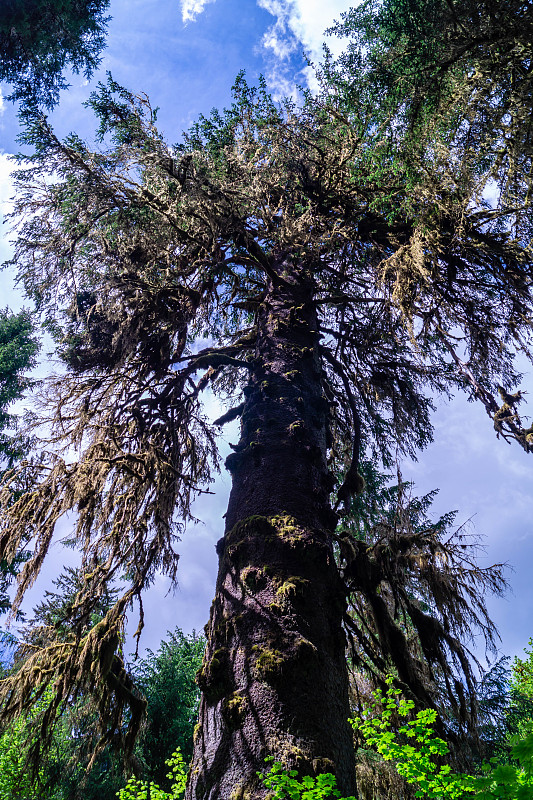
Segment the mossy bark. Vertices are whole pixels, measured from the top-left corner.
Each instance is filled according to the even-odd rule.
[[[255,361],[246,394],[240,443],[226,462],[234,480],[226,518],[226,532],[219,544],[220,568],[207,634],[208,641],[204,664],[197,677],[202,693],[200,717],[187,793],[188,800],[254,800],[267,794],[257,776],[267,754],[307,775],[333,771],[344,794],[354,792],[355,778],[352,737],[349,722],[348,686],[342,618],[345,605],[344,589],[334,562],[330,532],[336,521],[327,500],[331,487],[326,461],[328,405],[323,395],[318,333],[312,282],[292,281],[289,269],[283,285],[272,285],[258,314],[259,335]]]

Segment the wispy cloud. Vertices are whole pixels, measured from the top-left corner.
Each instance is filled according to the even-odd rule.
[[[266,78],[275,98],[280,99],[287,96],[297,97],[298,93],[297,85],[307,84],[311,89],[316,88],[313,69],[308,67],[295,68],[295,61],[304,53],[311,62],[319,62],[322,56],[323,45],[326,40],[324,32],[345,11],[357,4],[357,0],[329,0],[328,4],[320,0],[257,0],[257,5],[275,19],[265,32],[256,48],[264,56]],[[216,0],[180,0],[181,14],[184,25],[196,21],[208,4]],[[342,42],[336,37],[327,37],[328,48],[336,55],[342,48]]]
[[[274,17],[274,21],[264,34],[257,49],[261,52],[265,61],[266,78],[275,99],[297,95],[297,89],[294,72],[291,62],[292,58],[303,50],[301,41],[294,33],[291,26],[291,20],[295,12],[293,0],[257,0],[257,5]]]
[[[204,11],[206,5],[215,0],[181,0],[180,4],[183,23],[186,24],[190,22],[194,22],[198,16]]]
[[[301,41],[311,60],[315,61],[321,58],[323,45],[325,41],[334,54],[339,54],[343,48],[342,40],[337,37],[325,37],[325,30],[331,26],[335,20],[340,19],[341,14],[358,4],[357,0],[329,0],[328,4],[320,0],[285,0],[289,10],[289,26],[294,35]]]
[[[322,58],[323,45],[326,41],[333,54],[338,54],[342,49],[342,40],[336,37],[325,37],[324,32],[345,11],[354,5],[354,0],[330,0],[327,4],[320,0],[257,0],[257,5],[276,19],[263,36],[260,46],[267,65],[266,76],[274,95],[283,96],[296,94],[296,81],[309,84],[310,88],[315,88],[314,73],[311,68],[305,68],[298,74],[294,76],[294,66],[291,60],[296,54],[304,52],[311,62],[317,62]]]
[[[258,0],[258,6],[269,13],[275,18],[275,22],[271,25],[263,36],[261,44],[264,49],[271,52],[277,59],[286,60],[298,49],[300,42],[291,29],[291,18],[294,12],[292,0]]]

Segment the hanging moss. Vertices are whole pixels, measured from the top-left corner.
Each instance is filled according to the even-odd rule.
[[[287,660],[286,655],[277,650],[257,645],[253,645],[252,651],[257,654],[255,665],[256,670],[259,675],[264,678],[272,678],[280,675],[284,664]]]
[[[312,766],[314,774],[317,775],[327,773],[335,773],[336,769],[336,765],[331,759],[324,757],[320,758],[316,758],[312,760]]]
[[[241,571],[240,576],[241,582],[252,591],[258,591],[266,585],[266,576],[264,570],[256,567],[247,567]]]
[[[276,595],[285,598],[295,598],[304,594],[306,588],[310,581],[298,576],[289,576],[279,587],[276,592]]]
[[[270,751],[275,755],[275,759],[281,763],[285,769],[289,770],[295,767],[301,768],[309,765],[309,759],[308,755],[301,746],[294,743],[295,740],[290,736],[282,738],[278,736],[270,738],[268,744]]]
[[[245,698],[236,692],[234,692],[231,696],[224,701],[222,708],[222,713],[226,722],[230,728],[235,730],[241,727],[246,714],[247,702]]]

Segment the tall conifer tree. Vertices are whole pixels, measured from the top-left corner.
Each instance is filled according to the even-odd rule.
[[[446,621],[442,607],[432,619],[416,599],[404,608],[420,639],[423,661],[408,651],[405,626],[378,597],[390,559],[340,536],[335,527],[352,497],[365,488],[358,466],[364,449],[390,465],[397,453],[414,454],[431,439],[431,396],[460,388],[484,403],[498,434],[530,450],[532,431],[521,421],[514,354],[529,356],[532,265],[530,245],[530,154],[523,148],[512,194],[504,181],[494,205],[483,200],[508,153],[482,139],[471,145],[462,125],[452,126],[453,106],[425,118],[416,138],[401,116],[410,98],[386,117],[376,117],[375,92],[362,70],[359,92],[346,99],[346,73],[335,80],[345,88],[308,102],[302,110],[275,107],[263,90],[252,90],[239,78],[233,108],[199,123],[179,145],[170,148],[157,131],[150,103],[109,82],[90,101],[100,121],[101,148],[94,152],[74,134],[61,143],[42,117],[28,112],[26,141],[36,149],[32,167],[19,172],[20,212],[27,215],[14,257],[27,288],[58,338],[67,373],[50,381],[42,419],[53,435],[40,461],[24,467],[35,488],[14,503],[4,485],[3,555],[14,553],[25,530],[34,534],[35,552],[21,576],[17,605],[45,558],[57,519],[70,510],[78,511],[76,539],[82,551],[85,582],[75,604],[71,639],[36,653],[5,689],[7,716],[30,703],[36,684],[59,674],[49,720],[77,682],[98,693],[114,730],[126,704],[132,705],[129,745],[141,710],[116,652],[123,615],[160,568],[174,578],[178,562],[174,547],[195,495],[206,488],[216,457],[215,429],[201,412],[201,394],[208,386],[228,401],[229,409],[215,426],[240,416],[242,433],[226,462],[233,484],[219,546],[220,567],[199,683],[203,693],[188,798],[262,797],[256,773],[267,753],[309,772],[334,771],[345,794],[354,788],[344,629],[350,592],[371,596],[376,670],[392,664],[406,690],[422,703],[432,699],[438,669],[457,709],[464,709],[463,687],[470,684],[470,666],[457,637],[465,616]],[[129,577],[127,592],[95,629],[81,626],[102,586],[120,574]],[[474,598],[475,575],[457,591]],[[341,547],[343,573],[334,557]]]

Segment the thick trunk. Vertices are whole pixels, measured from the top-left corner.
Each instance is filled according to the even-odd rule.
[[[322,393],[317,326],[311,286],[296,282],[291,286],[271,287],[260,313],[256,363],[247,389],[240,444],[226,462],[234,480],[226,518],[226,534],[219,544],[220,564],[216,593],[207,630],[208,642],[204,663],[198,677],[202,698],[187,800],[255,800],[267,794],[255,773],[264,768],[267,754],[302,773],[335,772],[341,792],[352,793],[355,785],[352,737],[348,722],[349,710],[344,636],[341,624],[345,600],[328,533],[335,521],[328,503],[329,477],[325,459],[328,406]]]

